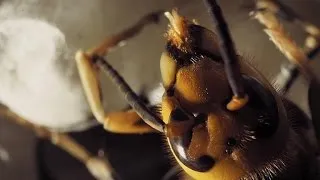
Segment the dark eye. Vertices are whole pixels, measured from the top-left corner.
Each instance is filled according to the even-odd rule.
[[[248,109],[249,107],[254,115],[254,116],[257,121],[257,127],[254,129],[256,137],[265,138],[272,136],[276,131],[278,126],[278,108],[277,103],[274,96],[270,91],[270,90],[266,88],[257,80],[251,77],[247,76],[243,76],[246,92],[248,93],[249,97],[249,101],[247,105]]]

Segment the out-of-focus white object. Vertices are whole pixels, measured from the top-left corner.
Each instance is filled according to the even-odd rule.
[[[162,97],[165,92],[165,90],[162,84],[159,84],[159,85],[153,88],[147,95],[148,100],[149,100],[151,105],[155,105],[159,104],[162,100]]]
[[[91,113],[85,97],[83,91],[75,64],[74,57],[74,50],[68,46],[64,34],[56,27],[46,22],[34,19],[21,18],[19,19],[9,19],[5,20],[0,23],[0,102],[8,107],[17,114],[33,123],[47,127],[59,131],[80,131],[97,123],[91,119]]]
[[[0,145],[0,163],[3,162],[5,163],[10,161],[10,155],[8,151],[3,147]]]
[[[0,23],[0,102],[12,111],[31,123],[48,128],[52,131],[81,131],[99,123],[93,119],[82,87],[74,58],[74,50],[67,45],[64,34],[57,28],[44,21],[33,19],[24,18],[20,19],[8,19]],[[106,161],[92,157],[86,164],[91,174],[99,180],[113,180],[110,168],[106,163]],[[70,139],[67,141],[63,137],[60,141],[60,146],[70,146],[78,149],[71,152],[82,152],[79,154],[86,156],[91,156],[87,152]],[[9,161],[8,153],[0,147],[0,161]]]

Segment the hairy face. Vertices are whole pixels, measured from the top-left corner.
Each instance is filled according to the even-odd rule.
[[[289,144],[289,130],[288,123],[282,102],[270,85],[259,73],[244,61],[240,62],[244,85],[249,97],[248,103],[242,108],[236,111],[231,111],[226,108],[227,104],[232,98],[232,92],[225,73],[224,64],[217,48],[217,39],[214,33],[200,26],[191,23],[179,17],[176,23],[181,24],[176,26],[184,37],[177,37],[179,33],[174,34],[174,26],[169,30],[167,48],[160,60],[163,83],[166,90],[162,103],[162,112],[163,120],[166,124],[167,134],[169,145],[177,161],[187,174],[197,179],[237,179],[250,177],[254,174],[264,173],[270,177],[275,175],[283,170],[289,162],[287,151]]]

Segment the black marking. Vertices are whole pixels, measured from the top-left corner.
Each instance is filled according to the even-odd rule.
[[[206,122],[208,118],[208,115],[203,113],[198,114],[195,118],[195,126],[197,126],[198,125]]]
[[[210,30],[198,25],[193,24],[189,26],[189,32],[192,40],[191,42],[191,46],[193,50],[194,51],[198,53],[196,54],[200,54],[203,56],[208,57],[212,60],[219,63],[223,64],[224,62],[222,58],[221,54],[217,54],[214,52],[210,52],[210,51],[205,49],[204,44],[203,42],[207,41],[212,42],[210,41],[215,41],[215,39],[211,38],[209,33],[211,33],[212,37],[216,34],[211,31]]]
[[[203,41],[208,41],[207,39],[203,39],[204,30],[205,28],[201,26],[192,24],[188,26],[188,31],[190,32],[189,43],[188,41],[190,48],[191,46],[191,52],[186,52],[182,50],[177,47],[170,41],[168,42],[166,46],[166,50],[171,57],[176,61],[178,65],[182,66],[186,66],[197,62],[205,57],[207,57],[214,61],[220,63],[224,63],[220,54],[215,54],[211,52],[210,52],[202,47]]]
[[[169,41],[166,46],[166,50],[168,53],[176,63],[180,66],[187,66],[191,64],[193,64],[197,62],[205,57],[210,58],[210,60],[217,62],[224,64],[220,55],[215,55],[207,51],[202,49],[199,47],[192,47],[192,53],[188,52],[185,52],[181,50],[177,47],[175,46]]]
[[[174,45],[169,41],[166,46],[166,50],[168,53],[172,58],[178,65],[179,66],[187,66],[194,63],[197,60],[199,60],[201,56],[197,54],[193,51],[192,53],[188,52],[185,52],[180,49]]]
[[[166,94],[169,98],[170,97],[174,96],[174,91],[175,91],[174,87],[170,87],[167,91],[166,89]]]
[[[190,120],[190,119],[187,114],[180,109],[181,108],[177,108],[173,110],[170,115],[170,120],[175,121],[179,121],[179,122],[183,121],[187,121]]]
[[[203,155],[205,156],[201,156],[198,160],[198,162],[201,162],[199,163],[204,164],[208,166],[208,167],[211,166],[212,168],[215,163],[215,161],[211,156],[207,155]]]
[[[194,123],[189,124],[187,123],[182,123],[185,121],[190,119],[187,114],[180,109],[175,109],[175,110],[171,112],[170,119],[174,121],[175,120],[176,122],[171,125],[167,126],[167,138],[168,142],[170,145],[174,154],[175,154],[179,161],[189,168],[195,171],[201,172],[205,172],[209,170],[214,166],[215,162],[215,160],[209,156],[203,156],[197,159],[196,159],[189,157],[188,150],[189,147],[192,139]],[[178,131],[174,130],[178,127],[180,130]],[[173,126],[175,129],[171,129]],[[200,115],[199,118],[201,117]]]
[[[184,138],[189,139],[189,137],[187,137],[181,136],[183,137],[178,137],[172,138],[168,137],[168,142],[172,148],[173,152],[177,157],[181,163],[182,163],[189,168],[195,171],[200,172],[206,172],[210,170],[214,165],[215,164],[215,160],[211,157],[207,155],[202,156],[199,158],[195,160],[194,160],[188,156],[187,150],[188,146],[185,146],[183,142],[185,142]]]

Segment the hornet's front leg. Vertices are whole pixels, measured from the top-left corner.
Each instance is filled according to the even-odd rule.
[[[97,120],[104,125],[105,129],[111,132],[118,133],[145,133],[155,131],[150,127],[143,123],[141,125],[142,120],[135,112],[131,110],[122,112],[118,112],[106,114],[103,108],[101,100],[102,100],[100,88],[97,73],[98,75],[98,69],[95,65],[94,59],[98,56],[102,57],[106,55],[110,49],[116,47],[120,43],[124,41],[137,35],[147,24],[155,23],[159,21],[159,17],[163,12],[155,12],[157,13],[152,13],[144,17],[139,21],[131,27],[124,31],[120,33],[113,36],[107,38],[98,46],[90,50],[85,52],[80,50],[76,53],[76,57],[75,57],[80,76],[88,102],[93,113]]]

